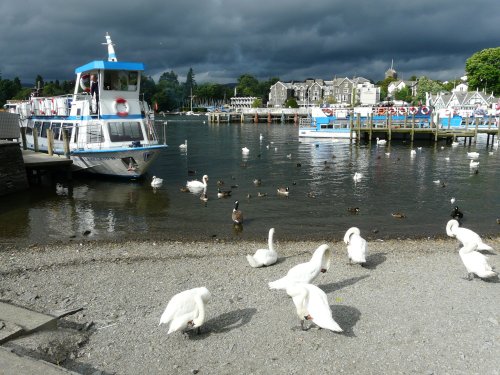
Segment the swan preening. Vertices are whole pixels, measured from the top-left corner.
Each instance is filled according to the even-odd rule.
[[[459,250],[459,254],[463,263],[466,268],[467,272],[467,279],[470,280],[476,275],[480,278],[488,279],[497,276],[497,274],[489,264],[488,264],[486,256],[475,250],[478,249],[478,243],[471,242],[466,244]]]
[[[179,330],[184,331],[196,328],[198,328],[198,332],[205,319],[205,306],[211,296],[210,293],[206,287],[200,287],[181,292],[173,296],[167,305],[167,306],[160,319],[160,324],[169,324],[168,334]]]
[[[270,289],[286,289],[290,284],[297,283],[305,283],[307,284],[311,282],[318,276],[320,272],[326,272],[330,267],[331,259],[332,255],[328,245],[324,244],[317,248],[308,262],[299,264],[291,268],[285,276],[268,284]]]
[[[246,257],[251,267],[256,268],[264,266],[268,266],[276,263],[278,256],[277,252],[274,250],[273,239],[275,228],[270,228],[268,236],[268,249],[257,249],[254,255],[247,255]]]
[[[457,238],[464,246],[469,245],[477,245],[477,248],[474,250],[484,250],[488,251],[493,250],[492,247],[484,243],[479,235],[473,231],[469,229],[465,228],[459,226],[459,222],[454,219],[449,220],[446,226],[446,232],[448,236]]]
[[[332,313],[329,306],[326,294],[319,288],[315,285],[302,283],[292,283],[286,287],[286,292],[292,299],[296,308],[297,314],[301,322],[301,326],[303,330],[305,329],[304,324],[304,320],[310,320],[315,324],[322,328],[331,330],[337,332],[343,332],[342,328],[336,323],[332,317]]]
[[[159,178],[155,176],[153,176],[151,184],[152,187],[155,188],[161,187],[163,183],[163,179]]]
[[[344,242],[346,243],[348,252],[348,257],[350,262],[358,264],[362,264],[366,263],[366,240],[361,237],[359,228],[355,227],[351,227],[351,228],[347,230],[344,236]]]
[[[186,185],[187,188],[192,192],[200,192],[205,189],[207,188],[208,176],[206,175],[205,174],[202,178],[202,182],[197,180],[188,181]]]

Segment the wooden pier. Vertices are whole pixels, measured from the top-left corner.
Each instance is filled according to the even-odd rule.
[[[389,140],[396,139],[407,139],[412,142],[417,138],[437,141],[444,138],[450,141],[462,138],[470,143],[476,143],[478,134],[487,134],[487,144],[493,143],[495,135],[500,138],[500,128],[495,117],[491,115],[483,120],[488,125],[479,124],[479,119],[464,118],[465,125],[460,127],[438,126],[431,119],[426,122],[412,115],[405,116],[403,120],[394,121],[390,115],[384,121],[376,120],[371,116],[363,119],[358,115],[336,121],[349,127],[356,135],[358,140],[372,140],[378,137]],[[212,124],[231,123],[263,123],[292,124],[298,126],[302,119],[308,119],[308,112],[306,108],[285,109],[281,108],[265,109],[261,108],[253,109],[247,108],[237,112],[213,112],[207,114],[208,122]],[[438,117],[435,122],[440,122]]]

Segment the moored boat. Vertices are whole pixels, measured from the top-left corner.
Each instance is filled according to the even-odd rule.
[[[47,152],[50,145],[55,154],[64,154],[67,147],[75,171],[84,171],[96,174],[129,178],[138,178],[145,174],[153,162],[167,146],[160,143],[154,127],[154,113],[146,101],[140,99],[141,72],[145,69],[144,64],[139,62],[122,62],[117,60],[110,36],[106,35],[106,44],[108,48],[108,60],[95,60],[75,69],[76,79],[73,94],[53,97],[40,97],[36,91],[28,100],[18,101],[9,101],[6,106],[9,111],[19,114],[21,127],[25,133],[28,148]],[[91,80],[94,76],[97,82],[93,84],[91,96]]]

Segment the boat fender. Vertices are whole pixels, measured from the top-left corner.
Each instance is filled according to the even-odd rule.
[[[405,107],[400,107],[399,109],[399,113],[402,115],[406,115],[407,111],[407,108]]]
[[[389,110],[390,114],[392,115],[396,115],[397,113],[397,108],[395,107],[391,107]]]
[[[429,112],[429,108],[425,106],[424,105],[421,109],[421,113],[425,115],[427,115]]]
[[[90,92],[90,76],[89,74],[85,74],[81,76],[80,81],[80,86],[82,90],[86,92]]]
[[[418,112],[418,108],[414,107],[410,107],[409,109],[409,113],[413,115],[414,115]]]
[[[113,107],[116,114],[121,117],[125,117],[128,116],[129,110],[129,105],[126,99],[119,97],[118,96],[113,103]]]

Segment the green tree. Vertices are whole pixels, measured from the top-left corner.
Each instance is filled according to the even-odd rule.
[[[411,89],[410,88],[405,86],[401,89],[396,91],[394,94],[394,98],[397,100],[401,100],[409,103],[412,102],[413,98],[412,96]]]
[[[436,94],[440,91],[444,90],[443,86],[438,82],[430,79],[424,76],[423,76],[418,79],[417,94],[415,99],[420,102],[425,102],[426,97],[426,93],[435,94]]]
[[[488,92],[492,92],[496,96],[500,95],[500,47],[496,47],[482,50],[473,54],[470,58],[466,60],[465,69],[469,86],[469,90],[484,89]]]
[[[260,96],[259,81],[253,76],[248,74],[244,74],[239,77],[237,83],[237,95],[243,97],[249,97],[256,96],[254,97]]]
[[[392,77],[386,77],[385,79],[376,83],[376,85],[380,87],[381,95],[380,93],[381,100],[386,100],[388,96],[388,87],[391,82],[396,81],[396,79]]]
[[[284,106],[286,108],[299,108],[298,104],[295,98],[289,98],[285,101]]]
[[[257,98],[252,102],[252,108],[261,108],[263,103],[262,100],[263,99]]]

